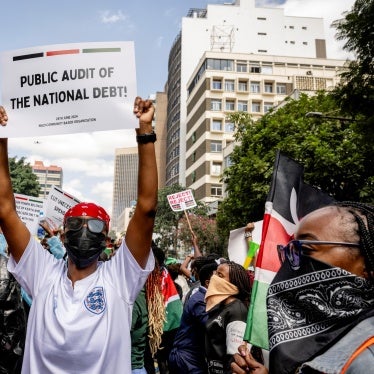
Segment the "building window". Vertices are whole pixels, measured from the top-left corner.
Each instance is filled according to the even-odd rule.
[[[273,103],[269,102],[264,102],[264,112],[266,113],[272,109],[273,107]]]
[[[266,17],[257,17],[257,20],[265,21],[266,19]]]
[[[261,103],[259,102],[252,102],[252,112],[255,113],[260,113],[261,111]]]
[[[248,102],[246,101],[238,101],[238,111],[240,111],[247,112],[248,110]]]
[[[232,60],[214,59],[208,58],[206,61],[206,68],[212,70],[231,71],[235,70],[234,69],[234,61]]]
[[[194,132],[191,137],[192,139],[192,143],[195,143],[196,141],[196,132]]]
[[[233,165],[233,162],[230,156],[226,156],[228,157],[225,157],[224,162],[225,164],[225,168],[227,168]]]
[[[261,69],[260,66],[256,65],[252,65],[250,68],[250,72],[253,73],[261,73]]]
[[[222,80],[220,79],[213,79],[212,82],[212,90],[222,90]]]
[[[212,99],[211,102],[211,110],[214,111],[221,111],[222,109],[222,101],[219,99]]]
[[[235,129],[235,126],[233,122],[230,122],[226,121],[225,124],[225,132],[228,133],[233,133]]]
[[[225,91],[232,92],[235,90],[235,84],[234,80],[225,80]]]
[[[260,49],[259,48],[258,53],[267,53],[267,50]]]
[[[212,185],[211,188],[211,196],[222,196],[222,186],[220,185]]]
[[[217,131],[221,132],[222,130],[222,120],[218,119],[214,119],[212,120],[211,131]]]
[[[261,69],[262,73],[262,74],[266,74],[269,75],[273,74],[273,66],[271,65],[263,65]]]
[[[290,41],[290,44],[295,44],[295,41]]]
[[[265,82],[264,87],[265,94],[266,93],[273,93],[273,83]]]
[[[195,162],[196,160],[196,152],[193,152],[192,155],[192,162]]]
[[[294,29],[294,26],[289,26],[290,29]]]
[[[215,153],[222,152],[222,142],[218,141],[211,141],[210,146],[210,152]]]
[[[277,94],[280,94],[285,95],[286,93],[286,84],[280,83],[279,82],[276,86],[276,90]]]
[[[258,32],[258,35],[265,36],[268,34],[264,32]]]
[[[303,45],[308,45],[308,42],[303,42]]]
[[[245,92],[249,91],[248,90],[248,81],[239,81],[238,84],[238,91]]]
[[[191,174],[191,178],[192,182],[195,182],[196,180],[196,171],[193,171]]]
[[[213,175],[217,176],[221,175],[222,171],[222,163],[220,162],[213,161],[211,165],[211,175]]]
[[[237,66],[237,72],[247,72],[247,64],[245,63],[240,63],[238,62],[236,66]]]
[[[260,82],[251,82],[250,85],[250,92],[253,93],[260,93]]]
[[[302,30],[307,30],[307,28],[308,27],[304,26],[303,25]]]
[[[226,99],[225,108],[226,111],[234,111],[235,109],[235,102],[234,100],[230,100]]]

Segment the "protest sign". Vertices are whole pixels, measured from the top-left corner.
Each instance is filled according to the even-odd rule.
[[[254,252],[256,252],[261,241],[262,221],[254,222],[254,229],[252,232],[252,237],[248,238],[245,235],[245,231],[246,227],[239,228],[234,230],[230,231],[228,247],[228,256],[230,260],[242,265],[247,269],[249,265],[256,253],[251,253],[251,246],[249,245],[249,241],[254,247]]]
[[[46,202],[45,214],[45,218],[47,222],[51,228],[56,228],[60,227],[63,223],[63,219],[66,211],[80,202],[79,200],[55,186],[49,192]]]
[[[15,193],[14,195],[15,199],[17,213],[20,218],[30,231],[32,235],[36,235],[38,230],[39,224],[39,219],[42,214],[43,216],[44,201],[43,199]]]
[[[170,206],[173,211],[182,211],[191,208],[195,207],[197,205],[194,198],[191,190],[187,190],[168,195],[167,196],[168,201]]]
[[[133,102],[136,95],[136,76],[134,46],[132,42],[85,43],[59,44],[3,52],[0,57],[2,105],[6,108],[9,118],[8,126],[0,128],[0,137],[18,137],[37,136],[134,128],[136,124],[133,114]]]

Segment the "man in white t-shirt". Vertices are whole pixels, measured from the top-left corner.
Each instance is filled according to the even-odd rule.
[[[136,98],[133,112],[139,120],[137,135],[139,157],[138,196],[136,208],[127,230],[125,239],[112,260],[104,263],[97,260],[105,245],[105,240],[109,227],[109,217],[104,209],[92,203],[80,203],[68,210],[64,218],[64,244],[68,253],[67,263],[52,256],[35,240],[17,215],[8,166],[7,139],[0,139],[0,225],[8,243],[11,256],[8,263],[8,268],[33,299],[29,317],[22,373],[112,373],[131,373],[131,345],[130,334],[132,305],[154,266],[154,258],[150,252],[152,235],[157,202],[157,171],[154,147],[155,135],[152,129],[154,107],[150,101]],[[0,124],[5,125],[8,119],[4,108],[0,106]]]

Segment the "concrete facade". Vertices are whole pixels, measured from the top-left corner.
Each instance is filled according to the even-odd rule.
[[[186,126],[186,187],[194,190],[196,199],[209,203],[222,199],[224,195],[224,187],[221,178],[223,170],[230,164],[230,153],[234,140],[233,134],[234,126],[227,118],[227,114],[240,111],[250,113],[254,119],[259,118],[271,109],[281,104],[285,98],[291,96],[296,92],[304,92],[312,94],[318,90],[330,90],[338,83],[338,73],[343,67],[345,61],[324,59],[214,52],[205,52],[187,84],[188,92]]]
[[[241,53],[265,56],[281,56],[326,59],[326,47],[324,37],[323,18],[293,17],[285,15],[283,8],[255,8],[255,0],[237,0],[232,3],[218,4],[209,4],[206,9],[191,9],[186,17],[182,18],[181,33],[177,35],[169,54],[168,71],[168,101],[166,167],[166,185],[171,185],[175,183],[186,185],[186,172],[187,118],[188,82],[203,55],[206,51],[220,53],[227,57],[227,53],[241,54]]]
[[[45,199],[48,195],[53,185],[54,186],[61,188],[63,187],[63,169],[60,167],[55,165],[45,166],[43,161],[35,161],[34,165],[32,165],[32,169],[33,173],[37,176],[40,186],[40,190],[39,197]]]

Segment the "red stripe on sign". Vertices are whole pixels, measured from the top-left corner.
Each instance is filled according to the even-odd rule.
[[[19,200],[29,201],[28,200],[28,198],[25,198],[17,196],[15,198]]]
[[[78,49],[70,49],[72,50],[68,50],[50,51],[46,52],[46,56],[67,55],[65,54],[77,54],[81,51]]]

